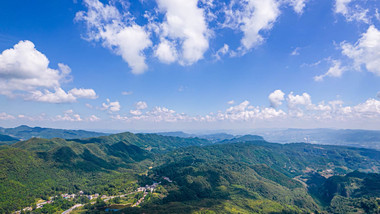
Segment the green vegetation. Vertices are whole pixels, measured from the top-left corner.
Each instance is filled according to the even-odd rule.
[[[39,199],[49,200],[50,197],[66,193],[77,193],[81,190],[84,194],[119,195],[132,192],[140,186],[150,185],[154,182],[162,182],[152,193],[138,192],[121,197],[116,197],[106,202],[98,198],[94,204],[90,204],[87,198],[78,198],[73,201],[58,198],[52,203],[35,211],[42,213],[61,212],[77,203],[85,204],[81,212],[99,212],[109,207],[125,208],[119,212],[130,213],[289,213],[332,212],[339,213],[356,212],[377,213],[379,208],[380,186],[380,152],[375,150],[344,147],[306,144],[280,144],[268,143],[258,136],[243,136],[238,138],[216,142],[198,138],[184,138],[164,136],[153,134],[133,134],[129,132],[93,138],[65,140],[60,138],[44,139],[34,138],[7,146],[0,146],[0,213],[8,213],[29,206],[34,206]],[[143,202],[136,207],[124,207],[134,205],[140,198]]]

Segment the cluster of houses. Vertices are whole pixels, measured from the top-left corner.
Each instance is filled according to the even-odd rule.
[[[153,182],[153,184],[151,185],[145,185],[145,187],[140,187],[134,192],[144,192],[144,196],[135,204],[132,206],[138,206],[144,199],[148,192],[153,192],[161,182]],[[97,193],[93,195],[84,195],[84,191],[79,191],[78,194],[70,194],[66,193],[61,195],[64,199],[71,200],[78,196],[85,196],[90,200],[94,199],[99,197],[99,194]],[[36,209],[41,208],[46,204],[49,204],[53,202],[54,198],[59,196],[52,196],[54,197],[50,197],[50,200],[39,203],[36,204]],[[102,195],[101,198],[102,199],[108,200],[113,198],[117,196],[110,196]],[[27,207],[22,210],[26,211],[31,211],[34,209],[31,207]],[[171,183],[173,181],[167,177],[163,177],[163,179]],[[21,210],[14,212],[18,214],[22,211]],[[125,195],[121,195],[119,196],[123,196]]]
[[[74,199],[76,196],[76,194],[66,194],[68,193],[60,195],[65,199]]]
[[[161,182],[155,182],[151,185],[147,185],[144,187],[139,187],[137,190],[137,192],[141,192],[139,191],[146,192],[153,192],[154,190]]]

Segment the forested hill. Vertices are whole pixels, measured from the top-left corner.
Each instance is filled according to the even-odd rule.
[[[35,127],[31,127],[24,125],[22,125],[14,128],[1,128],[0,126],[0,134],[8,135],[14,138],[16,138],[22,140],[26,140],[34,137],[41,138],[45,138],[49,139],[54,138],[61,138],[65,139],[82,138],[97,137],[107,135],[109,134],[80,130],[73,130],[59,129],[47,128]]]
[[[205,211],[231,213],[282,213],[307,213],[328,210],[337,199],[322,201],[316,192],[323,192],[328,186],[325,181],[309,183],[317,179],[311,175],[319,175],[323,177],[343,176],[355,170],[378,173],[380,166],[380,152],[375,150],[333,146],[326,146],[307,144],[282,144],[268,143],[258,136],[246,136],[214,143],[205,139],[172,137],[153,134],[134,134],[127,132],[106,136],[67,140],[60,138],[45,139],[33,138],[7,146],[0,146],[0,209],[0,213],[7,213],[33,204],[39,199],[63,193],[76,193],[81,190],[88,194],[114,195],[131,192],[139,186],[151,185],[155,181],[161,181],[160,192],[152,195],[138,208],[126,208],[125,213],[189,213]],[[356,191],[354,195],[359,200],[367,194],[365,191]],[[379,192],[366,188],[371,194],[371,198],[380,197]],[[360,211],[366,210],[352,201],[346,206],[355,206]],[[363,178],[361,182],[356,182],[357,187],[364,186],[369,182]],[[371,182],[378,182],[379,177],[371,176]],[[313,192],[308,191],[307,185],[316,187]],[[378,202],[374,201],[364,201],[369,206]],[[172,182],[168,182],[164,177],[170,178]],[[349,198],[343,194],[338,197]]]
[[[0,134],[0,145],[5,144],[11,144],[16,142],[20,140],[19,139],[6,135]]]

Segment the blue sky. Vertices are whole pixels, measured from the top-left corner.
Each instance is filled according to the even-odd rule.
[[[355,128],[378,129],[380,122],[380,17],[379,12],[380,2],[375,0],[247,0],[243,1],[181,0],[121,0],[101,1],[97,0],[51,1],[44,0],[26,1],[17,0],[0,2],[0,126],[10,127],[22,124],[63,128],[77,128],[97,130],[137,130],[150,131],[173,130],[246,130],[257,128]]]

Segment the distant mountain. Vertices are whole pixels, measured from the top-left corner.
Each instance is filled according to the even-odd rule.
[[[240,136],[235,138],[232,138],[228,141],[233,142],[241,142],[256,141],[264,141],[264,138],[260,136],[256,135],[242,135],[244,136]]]
[[[6,135],[0,134],[0,145],[5,144],[9,144],[14,143],[18,141],[19,141],[19,139]]]
[[[235,138],[235,136],[230,134],[224,133],[216,133],[214,134],[200,135],[197,137],[207,139],[214,142],[225,140],[227,140]]]
[[[0,134],[8,135],[14,138],[16,138],[22,140],[26,140],[34,137],[41,138],[51,139],[52,138],[62,138],[67,139],[82,138],[97,137],[107,135],[109,134],[80,130],[75,130],[57,129],[47,128],[35,127],[31,127],[24,125],[23,125],[13,128],[1,128],[0,130]]]
[[[280,130],[253,131],[253,133],[264,137],[267,141],[274,142],[282,143],[297,142],[304,142],[318,144],[339,145],[359,147],[366,148],[370,148],[380,150],[380,131],[368,130],[354,130],[348,129],[344,130],[326,129],[284,129]]]
[[[176,132],[162,132],[156,133],[156,134],[164,136],[171,136],[176,137],[189,138],[196,137],[209,140],[215,142],[219,141],[232,139],[236,137],[235,136],[230,134],[224,133],[205,134],[190,134],[183,132],[180,131]]]
[[[185,138],[195,137],[197,136],[193,134],[189,134],[181,131],[176,131],[178,132],[162,132],[154,133],[162,136],[165,136],[180,137]]]

